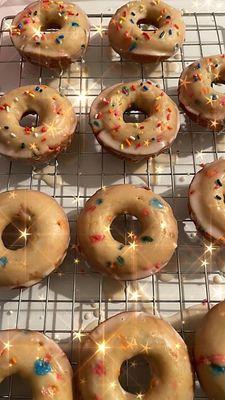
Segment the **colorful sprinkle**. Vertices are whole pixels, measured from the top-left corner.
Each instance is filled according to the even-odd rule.
[[[219,186],[222,187],[222,183],[221,183],[220,179],[218,179],[214,182]]]
[[[41,93],[43,90],[40,86],[36,86],[35,88],[35,92],[36,91]]]
[[[135,41],[133,41],[130,46],[128,50],[129,51],[133,51],[136,47],[137,49],[137,42]]]
[[[217,364],[211,364],[210,367],[215,375],[220,375],[225,373],[225,366],[215,365]]]
[[[222,200],[222,198],[218,195],[217,195],[214,197],[218,200]]]
[[[165,31],[162,31],[159,36],[160,40],[161,39],[165,36]]]
[[[95,235],[91,235],[90,238],[91,243],[95,244],[96,243],[104,240],[105,236],[104,234],[93,234]]]
[[[154,208],[159,209],[163,209],[164,207],[164,205],[156,198],[154,198],[150,200],[150,205]]]
[[[144,243],[150,243],[154,240],[149,236],[143,236],[142,238],[141,236],[141,241]]]
[[[43,359],[37,359],[34,364],[34,370],[36,375],[40,376],[44,376],[51,372],[52,370],[52,368],[49,362]]]
[[[8,261],[7,257],[4,256],[0,258],[0,265],[1,267],[5,267],[7,265]]]
[[[123,266],[125,262],[123,257],[119,256],[118,256],[116,260],[116,264],[120,265],[118,266]]]
[[[79,27],[80,26],[79,23],[75,22],[73,22],[71,23],[72,27]]]
[[[96,375],[101,376],[106,375],[106,370],[104,364],[102,360],[101,360],[97,362],[93,368],[93,371]]]
[[[103,203],[103,199],[100,198],[96,200],[96,204],[99,205]]]

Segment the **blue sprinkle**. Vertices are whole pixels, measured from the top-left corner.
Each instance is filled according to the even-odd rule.
[[[44,91],[42,89],[42,87],[41,89],[38,85],[35,89],[35,91],[40,92]]]
[[[154,198],[150,200],[150,205],[154,208],[159,209],[163,209],[164,207],[164,205],[156,198]]]
[[[165,35],[165,31],[162,31],[159,36],[160,39],[164,37]]]
[[[134,50],[137,46],[137,44],[134,40],[131,44],[130,48],[127,50],[131,51]]]
[[[103,203],[103,199],[100,198],[96,200],[96,204],[99,205]]]
[[[210,367],[212,370],[214,375],[220,375],[225,373],[225,366],[215,365],[217,364],[211,364]]]
[[[99,127],[101,126],[101,124],[99,120],[94,120],[93,123],[94,126]]]
[[[130,21],[133,25],[135,23],[132,18],[131,20],[130,18]]]
[[[39,376],[43,376],[46,375],[52,371],[52,368],[49,362],[44,360],[45,359],[37,359],[34,364],[34,368],[35,374]]]
[[[61,42],[59,38],[56,38],[55,40],[57,44],[61,44]]]
[[[172,29],[169,29],[168,33],[170,34],[168,35],[172,35],[173,33]]]
[[[8,261],[7,257],[4,256],[0,258],[0,265],[1,267],[5,267],[7,265]]]
[[[201,64],[199,63],[197,63],[197,68],[200,69],[201,68]]]
[[[59,39],[63,39],[64,37],[63,33],[62,35],[59,35],[58,37]]]
[[[18,26],[19,29],[22,29],[23,27],[22,23],[19,23]]]
[[[135,12],[131,12],[131,15],[135,16],[136,15]]]
[[[212,100],[217,100],[218,98],[219,97],[215,94],[212,95]]]
[[[148,91],[149,90],[148,87],[144,85],[143,88],[144,91]]]
[[[79,27],[80,26],[79,23],[75,22],[73,22],[71,23],[72,27]]]

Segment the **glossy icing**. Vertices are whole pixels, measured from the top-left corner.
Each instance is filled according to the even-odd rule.
[[[217,91],[212,85],[213,82],[224,82],[225,78],[225,55],[217,55],[215,56],[205,57],[189,65],[181,74],[179,85],[179,100],[181,105],[187,113],[189,117],[201,125],[206,126],[213,130],[220,130],[224,128],[225,112],[225,95],[222,93]]]
[[[225,174],[225,159],[220,159],[208,164],[207,164],[196,174],[191,183],[189,190],[189,201],[191,216],[199,229],[206,235],[220,244],[224,245],[225,237],[225,211],[224,196]]]
[[[22,56],[26,57],[29,61],[43,65],[47,67],[63,67],[68,65],[74,60],[78,59],[84,55],[88,44],[89,34],[90,29],[88,20],[86,15],[78,6],[74,4],[56,0],[42,0],[32,3],[14,18],[11,28],[11,38],[15,46]],[[45,33],[45,27],[50,26],[59,26],[58,30]]]
[[[90,265],[103,274],[122,280],[126,279],[131,280],[143,278],[158,271],[167,264],[175,250],[177,245],[177,238],[178,234],[177,225],[172,210],[167,202],[147,188],[126,184],[106,187],[96,192],[85,205],[78,218],[77,225],[78,240],[80,248]],[[119,215],[126,213],[136,216],[138,218],[142,228],[140,236],[131,235],[130,242],[125,245],[114,239],[111,234],[110,227],[113,220]]]
[[[172,400],[176,399],[189,400],[193,400],[193,377],[187,349],[185,344],[177,332],[167,322],[143,312],[125,312],[117,315],[107,320],[91,332],[85,341],[82,347],[82,358],[80,366],[78,370],[78,381],[83,400],[104,400],[107,395],[107,400],[113,400],[117,399],[124,400],[139,399],[143,398],[147,400]],[[141,398],[141,394],[132,394],[125,391],[121,386],[118,380],[122,363],[138,354],[142,355],[150,362],[151,368],[151,378],[147,392]]]
[[[136,61],[145,62],[158,61],[162,59],[166,59],[175,54],[181,46],[184,41],[185,33],[185,26],[180,12],[162,1],[158,0],[148,1],[150,0],[142,0],[140,1],[133,1],[126,4],[117,10],[110,22],[108,30],[109,39],[110,43],[114,50],[122,56]],[[140,22],[148,22],[157,27],[152,31],[143,31],[139,26]]]
[[[91,125],[94,133],[99,143],[114,154],[132,161],[140,161],[160,153],[172,144],[179,130],[180,124],[179,112],[175,103],[171,100],[167,94],[157,87],[150,81],[143,82],[138,81],[114,85],[106,89],[95,99],[91,107],[90,116]],[[147,117],[143,122],[137,123],[125,123],[123,116],[124,112],[134,105],[146,113]]]
[[[59,92],[52,88],[44,85],[30,85],[17,88],[5,94],[0,100],[0,153],[13,159],[27,161],[32,163],[37,162],[43,163],[57,156],[61,151],[65,150],[70,143],[76,127],[77,121],[72,105],[67,98],[61,96]],[[39,123],[37,127],[24,127],[20,125],[20,121],[24,114],[31,112],[39,114]]]
[[[0,247],[0,287],[5,288],[28,287],[38,282],[47,276],[61,264],[66,254],[70,237],[68,220],[63,210],[53,198],[41,192],[29,190],[13,190],[15,191],[4,192],[0,194],[0,230],[1,234]],[[26,246],[15,250],[6,248],[2,239],[2,234],[4,230],[11,222],[18,228],[18,236],[24,239]]]
[[[29,380],[32,390],[34,400],[52,399],[57,400],[73,400],[72,387],[72,369],[68,360],[64,352],[59,347],[59,346],[46,336],[40,333],[32,331],[14,330],[8,330],[6,331],[0,331],[0,383],[7,377],[18,373],[22,377]]]

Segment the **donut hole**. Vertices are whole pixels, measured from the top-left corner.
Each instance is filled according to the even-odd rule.
[[[46,21],[43,25],[42,23],[41,30],[41,31],[45,33],[58,31],[59,30],[62,28],[62,23],[58,22],[60,21],[54,20],[52,21]]]
[[[26,247],[31,238],[32,232],[31,226],[32,220],[31,216],[27,214],[22,217],[21,218],[17,216],[13,219],[11,223],[7,225],[3,231],[2,236],[2,240],[5,247],[10,250],[18,250],[18,249]]]
[[[120,384],[125,391],[136,395],[141,393],[142,394],[146,393],[149,388],[152,376],[151,366],[148,359],[142,355],[137,355],[127,360],[125,360],[121,366],[120,370],[119,381]]]
[[[125,245],[133,241],[136,237],[140,236],[142,229],[140,221],[134,216],[130,214],[119,214],[113,221],[110,227],[111,234],[114,239]]]
[[[36,111],[32,110],[29,110],[23,114],[19,122],[20,126],[25,127],[36,127],[40,126],[40,117],[38,113]]]
[[[159,24],[155,21],[153,21],[149,18],[144,18],[146,19],[142,19],[138,20],[137,24],[139,28],[143,31],[149,31],[149,32],[157,30],[159,28]]]
[[[148,116],[144,110],[134,104],[133,104],[124,112],[123,117],[125,123],[141,123],[141,122],[145,121]]]
[[[16,393],[16,398],[23,399],[32,399],[34,398],[32,394],[32,387],[29,379],[27,379],[23,377],[18,373],[12,375],[7,377],[4,381],[3,384],[5,388],[11,387],[12,389],[12,394]],[[14,395],[11,397],[15,399]],[[8,397],[7,395],[6,398]]]
[[[217,92],[224,94],[225,94],[225,81],[213,81],[211,84],[212,88]]]

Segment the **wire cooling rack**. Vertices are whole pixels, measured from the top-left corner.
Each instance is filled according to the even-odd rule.
[[[56,340],[66,351],[75,368],[77,360],[77,346],[80,331],[87,332],[94,326],[116,313],[133,308],[152,311],[171,321],[187,342],[191,343],[194,328],[205,303],[205,309],[225,298],[225,260],[222,250],[212,247],[196,234],[196,230],[188,215],[187,204],[187,190],[192,177],[200,169],[200,164],[212,161],[224,155],[225,149],[224,133],[209,132],[193,123],[181,112],[181,128],[177,139],[170,150],[149,162],[133,165],[115,158],[101,149],[91,132],[88,115],[90,104],[103,88],[117,83],[141,79],[152,79],[177,102],[177,89],[178,79],[183,68],[201,56],[224,53],[225,31],[225,14],[219,13],[185,13],[184,18],[187,26],[186,41],[181,51],[173,58],[157,66],[149,64],[142,65],[123,60],[110,49],[106,32],[107,26],[111,15],[89,15],[92,26],[90,44],[85,58],[72,64],[69,70],[60,72],[51,71],[32,65],[21,58],[10,42],[8,31],[13,16],[7,16],[2,20],[0,34],[0,94],[19,86],[27,84],[46,84],[56,88],[72,101],[79,118],[79,124],[75,138],[70,148],[47,167],[39,171],[34,168],[0,157],[0,181],[1,191],[17,188],[29,188],[42,191],[56,198],[66,211],[71,225],[71,245],[67,256],[62,266],[44,281],[30,289],[0,292],[0,329],[19,328],[39,330]],[[103,278],[93,271],[80,257],[76,249],[76,216],[86,201],[98,188],[117,183],[147,184],[156,192],[162,195],[172,206],[179,225],[179,245],[173,258],[167,267],[159,274],[140,281],[136,286],[127,282],[123,284]],[[16,376],[3,382],[0,387],[0,399],[30,399],[31,395],[26,386],[20,383]],[[196,399],[205,399],[196,381]],[[136,229],[136,222],[131,220],[129,228]],[[130,117],[139,118],[138,113],[134,111]],[[224,89],[218,86],[218,90]]]

